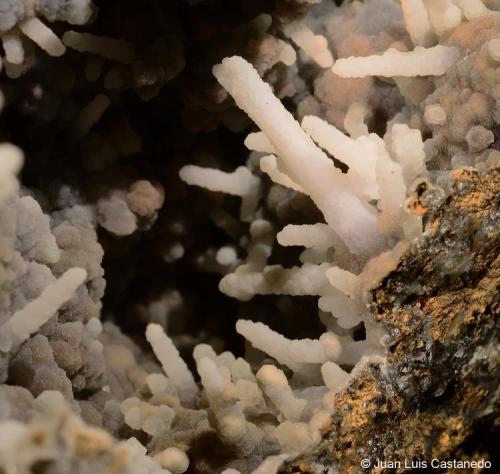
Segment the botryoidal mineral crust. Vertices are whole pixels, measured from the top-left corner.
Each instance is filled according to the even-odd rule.
[[[387,360],[384,365],[370,364],[336,397],[331,424],[317,449],[312,453],[290,463],[284,472],[323,473],[335,465],[341,473],[364,472],[360,461],[369,459],[370,467],[365,472],[406,472],[405,461],[409,465],[424,461],[429,465],[432,459],[443,461],[490,460],[493,464],[495,432],[498,428],[499,376],[498,332],[500,264],[500,170],[483,175],[467,168],[454,172],[452,192],[438,207],[426,209],[427,226],[424,235],[412,243],[396,268],[371,292],[369,304],[372,316],[387,329]],[[395,469],[373,467],[391,461],[401,461],[400,467]],[[425,207],[431,190],[414,197]]]

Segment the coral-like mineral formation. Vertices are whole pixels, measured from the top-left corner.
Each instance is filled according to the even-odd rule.
[[[500,2],[496,0],[143,0],[0,0],[0,473],[233,474],[400,472],[428,467],[440,472],[497,470],[499,358],[500,138]]]

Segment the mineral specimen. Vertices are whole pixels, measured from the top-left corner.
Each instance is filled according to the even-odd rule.
[[[499,204],[500,122],[500,3],[496,0],[283,0],[267,1],[159,0],[0,0],[0,407],[0,473],[219,473],[230,474],[400,472],[412,469],[494,469],[498,423]]]

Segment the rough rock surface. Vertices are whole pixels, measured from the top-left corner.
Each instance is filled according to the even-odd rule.
[[[455,172],[452,193],[436,208],[429,207],[429,201],[436,201],[431,189],[416,197],[427,215],[427,229],[423,237],[412,243],[396,270],[390,273],[372,293],[370,305],[372,314],[388,331],[388,357],[385,366],[369,364],[335,400],[335,412],[322,442],[315,452],[289,464],[285,472],[326,473],[335,464],[342,473],[360,472],[362,459],[370,460],[370,466],[375,466],[377,462],[402,461],[400,468],[368,468],[373,472],[405,472],[404,461],[408,464],[433,460],[494,460],[499,421],[498,414],[500,371],[499,367],[498,332],[500,265],[500,172],[496,170],[485,176],[465,169]]]

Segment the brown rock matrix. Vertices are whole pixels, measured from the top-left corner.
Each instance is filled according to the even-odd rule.
[[[498,388],[499,374],[498,333],[500,262],[500,209],[499,204],[500,172],[496,170],[484,176],[474,171],[462,169],[454,173],[452,192],[438,207],[428,209],[426,231],[422,237],[413,242],[397,267],[372,291],[371,314],[388,330],[386,366],[368,365],[335,400],[335,409],[328,432],[315,452],[289,465],[286,472],[328,472],[321,467],[337,464],[341,473],[362,472],[361,461],[369,459],[372,472],[405,472],[412,463],[448,460],[490,460],[493,464],[495,432],[498,428]],[[393,469],[372,466],[400,460],[401,465]],[[420,201],[425,202],[431,194],[430,190],[422,193]]]

